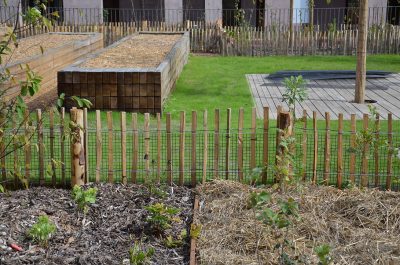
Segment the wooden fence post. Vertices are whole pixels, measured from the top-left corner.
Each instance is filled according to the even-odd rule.
[[[71,144],[72,154],[71,161],[72,159],[72,170],[71,183],[72,187],[76,185],[80,186],[81,185],[85,184],[85,157],[84,134],[82,129],[83,127],[83,110],[79,109],[73,108],[70,113],[71,117],[71,121],[73,124],[71,130],[73,135]]]
[[[241,107],[239,111],[238,130],[238,156],[237,160],[238,164],[238,178],[239,182],[243,183],[243,175],[244,177],[243,170],[243,134],[244,114],[244,109],[242,108]]]
[[[219,179],[219,159],[220,141],[220,111],[219,109],[215,109],[214,122],[214,179]]]
[[[281,145],[282,139],[285,135],[290,136],[292,135],[293,131],[292,122],[292,118],[290,112],[279,111],[278,115],[280,116],[277,118],[278,122],[277,143],[276,154],[276,158],[281,157],[284,153],[284,149]],[[292,175],[292,169],[290,169],[290,171],[289,175]],[[274,182],[277,183],[278,180],[277,180],[275,176]],[[279,163],[278,159],[276,159],[276,163],[277,165]]]
[[[44,159],[44,151],[43,134],[43,130],[42,113],[40,109],[37,109],[37,127],[38,139],[38,143],[39,153],[38,151],[39,159],[39,185],[44,185],[45,183],[45,178]]]
[[[317,112],[315,111],[313,111],[313,123],[314,141],[313,160],[313,170],[312,183],[315,184],[317,183],[317,179],[318,153],[318,140],[317,121]]]
[[[157,184],[161,183],[160,182],[161,174],[161,155],[162,143],[161,124],[161,114],[159,113],[157,113]]]
[[[226,137],[225,162],[225,179],[227,180],[229,179],[230,161],[230,142],[231,118],[231,110],[229,107],[227,110],[227,120]]]
[[[391,190],[392,182],[393,166],[392,168],[393,154],[393,142],[392,117],[392,113],[389,113],[388,116],[388,146],[389,152],[388,150],[387,165],[387,169],[386,188],[387,190]]]
[[[61,178],[62,186],[66,186],[66,175],[65,156],[65,108],[63,107],[61,108],[60,119],[60,132],[61,152],[61,164],[62,162],[61,169]]]
[[[172,186],[172,145],[171,126],[171,115],[172,114],[168,113],[166,115],[166,123],[167,143],[167,181],[168,185]]]
[[[343,172],[343,115],[344,114],[340,113],[338,119],[339,117],[338,124],[338,147],[337,166],[337,185],[340,190],[342,188]]]
[[[101,170],[102,152],[102,141],[101,122],[101,115],[100,110],[96,110],[96,174],[95,181],[96,183],[100,183],[101,177]]]
[[[368,173],[368,162],[367,155],[369,147],[368,144],[365,143],[363,147],[362,156],[361,175],[361,187],[368,187],[369,182]],[[368,124],[369,118],[368,114],[364,114],[363,117],[363,130],[366,131],[368,130]]]
[[[183,186],[184,182],[185,166],[185,129],[186,125],[185,120],[185,113],[183,110],[180,114],[180,129],[179,148],[179,186]]]
[[[265,184],[267,183],[268,176],[269,156],[268,158],[269,152],[269,109],[268,107],[264,107],[264,111],[263,134],[263,168],[264,166],[262,178],[262,183]]]
[[[136,184],[137,180],[138,158],[139,142],[138,127],[137,114],[138,113],[132,113],[132,119],[133,139],[133,144],[132,148],[133,152],[132,163],[132,167],[131,182]]]
[[[31,144],[29,140],[26,144],[24,149],[25,153],[25,177],[29,184],[30,179],[31,163]],[[30,139],[32,135],[31,136],[32,133],[30,129],[30,115],[29,110],[26,110],[24,115],[25,129],[25,137],[28,139]]]
[[[88,127],[88,117],[87,108],[84,108],[83,111],[83,126],[84,138],[85,154],[85,183],[89,183],[90,180],[89,175],[90,174],[89,171],[89,143],[88,136],[89,138]]]
[[[121,150],[122,170],[122,182],[125,186],[127,183],[127,163],[126,154],[127,156],[126,147],[127,138],[126,135],[126,112],[121,112]]]
[[[53,109],[50,108],[49,113],[50,132],[50,155],[51,159],[52,177],[52,186],[55,187],[57,183],[56,178],[56,172],[55,170],[56,168],[54,160],[54,137],[55,139],[54,132],[54,114]]]
[[[303,110],[303,126],[302,145],[302,166],[304,167],[303,169],[302,176],[302,180],[305,181],[307,177],[307,141],[308,137],[307,130],[307,116],[308,118],[307,110]]]
[[[350,155],[349,167],[350,179],[351,184],[355,184],[355,180],[356,160],[356,154],[353,152],[351,152]],[[353,150],[356,146],[356,116],[357,115],[353,114],[351,116],[351,131],[350,146]]]
[[[325,121],[326,125],[325,132],[325,138],[324,157],[324,184],[327,185],[329,184],[330,170],[330,155],[331,157],[330,149],[331,145],[330,128],[330,114],[329,112],[325,112]]]
[[[203,153],[203,165],[202,170],[203,168],[202,180],[202,184],[205,184],[207,176],[207,171],[208,153],[208,123],[207,125],[208,119],[208,115],[207,110],[205,110],[203,116],[203,130],[204,134]]]
[[[150,115],[149,113],[145,113],[144,120],[144,147],[145,154],[144,158],[145,166],[145,177],[144,182],[146,183],[149,181],[150,177],[150,160],[151,162],[150,153],[150,133],[149,129],[150,125]]]
[[[378,145],[375,145],[374,151],[374,155],[375,173],[375,187],[379,187],[380,185],[379,163],[379,154]],[[375,126],[377,130],[373,133],[375,133],[375,141],[379,143],[380,137],[380,115],[376,113],[376,117]]]
[[[196,157],[197,129],[197,113],[196,111],[192,111],[192,131],[191,138],[192,136],[191,147],[191,183],[192,187],[195,187],[197,182],[196,169]]]
[[[107,113],[107,117],[108,137],[108,181],[109,183],[113,183],[114,182],[113,167],[113,158],[114,160],[113,151],[113,124],[112,113],[113,112],[109,111]]]

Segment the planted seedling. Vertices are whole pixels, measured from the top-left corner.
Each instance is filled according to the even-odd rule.
[[[329,255],[330,251],[330,247],[331,246],[323,244],[325,245],[321,245],[315,248],[314,250],[317,255],[319,259],[319,261],[318,265],[327,265],[331,264],[332,260],[332,259]]]
[[[130,265],[143,265],[150,264],[151,258],[154,254],[155,252],[154,248],[150,248],[147,250],[143,249],[142,242],[135,242],[135,244],[130,248],[129,253],[129,257]]]
[[[31,238],[36,242],[40,244],[41,246],[46,247],[48,246],[48,242],[51,237],[56,231],[56,227],[49,219],[47,215],[39,216],[39,217],[37,221],[31,228],[28,233]]]
[[[165,246],[169,248],[175,248],[179,247],[183,245],[184,241],[187,237],[187,232],[184,228],[179,235],[175,238],[171,235],[168,235],[164,241]]]
[[[83,211],[84,215],[85,214],[87,213],[89,209],[89,205],[94,203],[96,202],[97,190],[96,188],[90,188],[86,190],[79,186],[75,186],[73,189],[72,194],[73,199],[77,205],[79,210]]]
[[[180,212],[180,210],[176,208],[167,206],[162,203],[157,203],[146,207],[145,208],[149,213],[148,217],[146,219],[153,231],[157,233],[162,233],[167,229],[171,227],[171,223],[174,221],[180,221],[180,219],[174,216]]]
[[[288,104],[288,106],[293,115],[295,122],[296,120],[296,115],[295,117],[296,107],[296,103],[300,103],[304,102],[307,98],[308,97],[307,95],[306,82],[301,75],[297,76],[292,76],[289,78],[285,78],[284,80],[284,84],[286,88],[286,89],[283,95],[283,101]]]
[[[200,238],[201,233],[202,229],[202,225],[200,224],[196,224],[192,223],[191,225],[190,232],[190,236],[192,239],[196,239]]]

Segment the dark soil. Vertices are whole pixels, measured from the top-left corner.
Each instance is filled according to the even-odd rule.
[[[142,240],[144,249],[152,247],[156,250],[152,260],[152,264],[187,264],[189,257],[189,238],[185,240],[182,246],[172,249],[166,247],[163,238],[154,235],[147,228],[146,218],[148,214],[144,207],[156,203],[161,202],[170,207],[175,207],[181,210],[178,216],[183,222],[174,222],[172,227],[167,233],[174,235],[180,234],[183,229],[189,229],[192,217],[193,197],[190,189],[178,187],[164,187],[168,196],[160,196],[149,192],[148,188],[138,185],[128,186],[103,184],[95,186],[98,190],[96,203],[91,205],[86,217],[77,208],[71,197],[71,190],[36,188],[12,192],[11,194],[0,194],[0,264],[119,264],[128,264],[129,250],[137,240]],[[42,248],[27,237],[27,231],[40,215],[46,215],[57,225],[57,231],[50,240],[47,248]],[[22,247],[24,251],[18,252],[6,247],[13,243]],[[2,241],[7,241],[1,246]]]

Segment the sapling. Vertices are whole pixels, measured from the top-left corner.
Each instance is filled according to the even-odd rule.
[[[31,238],[42,246],[47,248],[48,242],[51,237],[56,231],[56,227],[49,219],[47,215],[39,216],[39,217],[37,221],[31,228],[28,233]]]
[[[150,248],[147,250],[143,249],[142,242],[135,242],[135,244],[130,248],[129,253],[129,259],[130,265],[143,265],[150,264],[151,258],[154,254],[155,252],[154,248]]]
[[[288,104],[289,109],[293,116],[295,122],[296,120],[296,103],[300,103],[304,102],[307,98],[307,95],[306,82],[301,75],[297,76],[292,76],[289,78],[285,78],[284,80],[284,84],[286,88],[286,89],[283,95],[283,101]]]
[[[96,202],[97,190],[96,188],[90,188],[86,190],[82,189],[82,187],[78,186],[74,186],[72,193],[72,196],[80,211],[81,210],[85,214],[87,213],[89,209],[89,205],[94,203]]]
[[[174,221],[180,221],[180,219],[174,216],[180,212],[180,210],[176,208],[167,206],[162,203],[157,203],[149,206],[144,207],[149,213],[148,217],[146,219],[152,229],[157,233],[162,233],[167,229],[171,227],[171,223]]]

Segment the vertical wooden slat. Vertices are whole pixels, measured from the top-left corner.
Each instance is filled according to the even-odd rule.
[[[12,141],[13,143],[13,161],[14,181],[14,188],[17,188],[19,182],[19,178],[18,156],[18,144],[17,137],[18,133],[17,128],[17,123],[16,118],[17,118],[15,114],[12,114],[12,118],[11,116],[12,122],[12,135],[14,136]]]
[[[350,155],[349,167],[350,179],[351,184],[355,184],[355,180],[356,160],[356,154],[353,152],[351,152]],[[356,116],[357,115],[353,114],[351,116],[351,130],[350,146],[353,151],[356,147]]]
[[[207,171],[208,153],[208,115],[207,110],[205,110],[203,116],[203,126],[204,136],[203,151],[203,155],[202,180],[202,184],[205,184],[207,176]]]
[[[192,111],[192,135],[191,158],[191,181],[192,187],[195,187],[197,182],[196,169],[196,150],[197,130],[197,113],[196,111]]]
[[[72,187],[76,185],[80,186],[85,184],[85,154],[84,156],[85,150],[84,142],[83,121],[83,110],[74,108],[72,108],[70,112],[70,118],[71,122],[70,124],[70,128],[73,134],[71,145],[71,185]]]
[[[114,182],[113,167],[113,124],[112,113],[113,112],[109,111],[107,113],[107,117],[108,137],[108,181],[109,183],[113,183]]]
[[[1,163],[2,179],[5,184],[7,181],[6,162],[6,155],[5,138],[6,136],[4,132],[4,129],[6,126],[5,122],[3,118],[1,118],[0,123],[2,125],[3,131],[2,129],[0,133],[1,139],[0,147],[1,155]]]
[[[160,183],[161,173],[161,153],[162,144],[161,125],[161,114],[159,113],[157,113],[157,181],[158,185]]]
[[[179,186],[183,186],[184,182],[184,177],[185,171],[184,173],[185,165],[185,126],[186,128],[185,121],[185,113],[183,110],[180,114],[180,129],[179,148]]]
[[[375,187],[379,187],[380,185],[379,163],[379,155],[378,144],[375,144],[374,149],[374,157],[375,175]],[[374,131],[375,135],[374,135],[376,143],[379,143],[380,139],[380,115],[378,114],[377,113],[375,119],[376,117],[375,126],[376,130]]]
[[[330,114],[331,113],[327,112],[325,114],[325,121],[326,125],[325,132],[325,137],[324,156],[324,184],[327,185],[329,184],[330,168],[330,155],[331,157],[330,150],[331,143],[330,132]]]
[[[238,178],[239,182],[243,182],[243,131],[244,109],[242,108],[241,107],[239,111],[238,126],[238,156],[237,160],[238,166]]]
[[[50,108],[49,112],[50,138],[50,155],[51,159],[52,175],[52,186],[55,187],[56,185],[56,174],[55,170],[54,153],[54,113],[52,108]]]
[[[251,130],[251,134],[250,153],[250,169],[252,169],[256,168],[256,140],[257,142],[256,135],[256,108],[252,108]]]
[[[61,166],[61,180],[62,186],[66,186],[66,167],[65,162],[66,164],[65,157],[65,108],[63,107],[61,108],[60,119],[60,130],[61,140],[60,138],[61,146],[61,161],[62,165]]]
[[[100,110],[96,110],[96,179],[96,183],[100,183],[101,177],[101,171],[102,153],[102,131],[101,118],[101,114]]]
[[[317,121],[317,112],[315,111],[313,111],[313,136],[314,140],[313,153],[313,170],[312,183],[315,184],[316,184],[317,180],[317,175],[318,157],[318,140]]]
[[[44,162],[44,153],[43,134],[43,128],[42,117],[42,113],[40,109],[37,109],[36,113],[37,115],[37,126],[38,142],[38,146],[39,150],[38,154],[39,164],[39,185],[44,185],[45,181]]]
[[[338,119],[339,117],[338,124],[338,144],[337,168],[337,185],[340,190],[342,188],[343,178],[343,115],[344,114],[340,113]]]
[[[84,152],[85,158],[85,183],[89,183],[90,178],[89,165],[89,144],[88,135],[89,137],[88,130],[88,117],[87,108],[84,108],[83,111],[83,126],[84,138],[85,154]]]
[[[132,148],[133,150],[132,165],[131,182],[133,183],[137,183],[137,175],[138,165],[139,145],[138,125],[137,117],[137,113],[132,113],[132,119],[133,139],[133,144]]]
[[[367,156],[369,147],[367,143],[366,142],[363,146],[363,152],[362,150],[363,155],[362,156],[361,175],[361,187],[367,187],[368,185],[369,180],[368,179],[368,161]],[[369,118],[368,114],[364,114],[363,117],[363,130],[366,131],[368,130],[368,124]]]
[[[166,123],[167,143],[167,181],[168,185],[172,185],[172,144],[171,125],[171,115],[172,114],[168,113],[166,115]]]
[[[220,141],[220,111],[219,109],[215,109],[214,122],[214,179],[219,179],[219,159]]]
[[[127,183],[127,158],[126,145],[127,141],[126,130],[126,112],[121,112],[121,150],[122,170],[122,182],[125,186]]]
[[[264,116],[263,125],[263,166],[264,168],[262,178],[262,183],[266,185],[268,177],[269,155],[269,107],[264,107],[263,112]]]
[[[303,169],[302,174],[302,180],[305,181],[307,177],[307,141],[308,137],[307,132],[307,116],[308,118],[307,110],[303,110],[303,126],[302,145],[302,165]]]
[[[229,179],[230,163],[230,141],[231,133],[231,109],[229,109],[231,108],[227,109],[227,120],[226,137],[225,162],[225,179]]]
[[[150,115],[149,113],[145,113],[144,120],[144,143],[145,153],[144,157],[145,167],[145,177],[144,182],[146,183],[149,181],[150,177],[150,160],[151,162],[150,153],[150,133],[149,129],[150,123]]]
[[[388,146],[389,152],[388,150],[387,165],[387,169],[386,188],[387,190],[391,190],[392,182],[393,166],[392,168],[393,154],[393,132],[392,117],[392,113],[389,113],[388,116]]]
[[[24,119],[25,135],[26,139],[29,139],[26,144],[24,148],[25,156],[25,178],[29,184],[30,179],[31,161],[31,146],[30,141],[32,134],[30,127],[30,115],[29,110],[26,110],[24,114]]]

